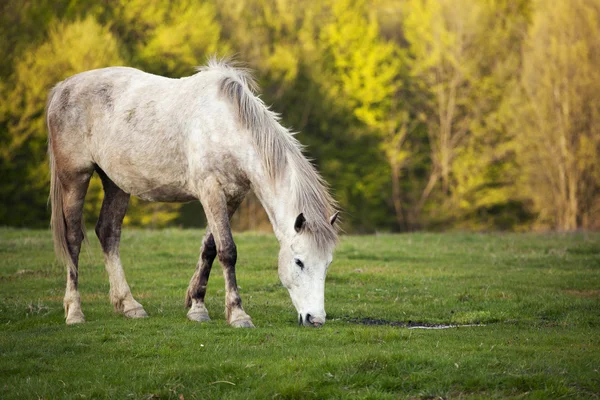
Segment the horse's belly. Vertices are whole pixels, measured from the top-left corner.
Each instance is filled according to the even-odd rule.
[[[196,200],[197,196],[188,188],[185,169],[178,166],[167,166],[163,165],[162,168],[152,168],[148,163],[138,163],[124,162],[120,159],[121,163],[115,160],[110,163],[98,163],[99,166],[114,183],[125,192],[146,201],[163,202],[186,202]]]
[[[121,189],[130,194],[143,200],[157,202],[187,202],[199,199],[191,191],[187,190],[186,185],[172,182],[168,183],[164,183],[154,180],[150,180],[145,177],[138,177],[138,179],[116,179],[112,178]]]
[[[131,193],[135,196],[147,201],[160,202],[187,202],[197,200],[197,197],[180,187],[173,185],[164,185],[139,193]]]

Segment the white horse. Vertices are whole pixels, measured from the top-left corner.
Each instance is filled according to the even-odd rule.
[[[338,214],[324,182],[310,162],[302,154],[300,144],[289,131],[278,123],[279,118],[253,92],[257,87],[247,70],[236,68],[226,62],[213,59],[194,76],[178,79],[171,79],[145,73],[132,68],[114,67],[80,73],[61,82],[51,91],[47,104],[51,182],[52,225],[56,254],[67,264],[67,283],[64,304],[67,324],[84,322],[78,287],[78,258],[83,237],[82,212],[84,199],[90,179],[95,170],[100,176],[104,186],[105,196],[95,231],[101,243],[110,282],[110,297],[116,311],[130,318],[146,317],[147,313],[132,295],[125,277],[119,254],[121,226],[131,195],[147,200],[177,202],[200,200],[206,214],[208,225],[197,267],[188,287],[186,298],[189,320],[202,322],[210,319],[204,303],[206,288],[214,257],[218,255],[225,277],[227,322],[233,327],[254,327],[250,317],[243,309],[237,287],[235,269],[237,253],[230,229],[230,219],[249,190],[253,190],[266,210],[280,244],[278,272],[281,282],[288,290],[301,322],[304,326],[321,326],[325,323],[324,288],[326,275],[337,239],[334,223]]]

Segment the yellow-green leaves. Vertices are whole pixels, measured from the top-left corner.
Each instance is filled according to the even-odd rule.
[[[321,53],[324,57],[328,74],[321,78],[322,85],[327,88],[329,96],[343,106],[353,111],[356,118],[370,130],[382,129],[384,122],[390,118],[391,104],[399,84],[400,62],[397,49],[393,43],[386,41],[379,36],[379,29],[376,19],[371,15],[366,14],[366,2],[338,1],[332,7],[332,19],[322,30],[320,36]]]
[[[29,2],[6,0],[0,16],[0,49],[5,53],[0,73],[0,155],[0,204],[22,204],[21,220],[0,208],[0,224],[28,224],[46,219],[47,180],[43,107],[49,87],[76,72],[109,65],[127,65],[174,78],[189,75],[211,55],[233,55],[256,72],[264,101],[282,114],[282,123],[300,132],[299,136],[349,216],[345,228],[349,231],[398,230],[434,227],[469,229],[600,228],[600,103],[599,0],[309,0],[209,0],[205,1],[135,0],[100,1],[40,0]],[[177,215],[177,210],[155,206],[147,219],[135,205],[128,214],[129,223],[162,226]],[[100,185],[93,181],[90,196],[100,198]],[[97,211],[98,203],[88,205],[90,215]]]
[[[194,1],[186,1],[173,3],[168,10],[149,32],[145,40],[138,42],[137,57],[148,70],[167,74],[174,77],[189,75],[193,72],[193,67],[204,64],[208,57],[215,54],[227,54],[227,47],[219,46],[220,32],[220,26],[215,20],[215,8],[209,3],[201,3]]]

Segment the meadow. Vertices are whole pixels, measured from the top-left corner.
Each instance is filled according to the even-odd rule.
[[[396,399],[401,398],[600,398],[600,233],[553,234],[517,234],[425,233],[342,237],[329,272],[326,289],[327,324],[321,329],[299,328],[292,303],[277,277],[278,244],[272,235],[252,233],[235,234],[238,250],[238,281],[244,306],[257,328],[249,330],[232,329],[224,323],[224,281],[218,263],[214,266],[207,294],[207,304],[212,320],[202,325],[185,320],[184,295],[197,260],[203,231],[170,229],[157,231],[125,229],[120,253],[132,291],[151,316],[143,320],[128,320],[114,313],[108,299],[109,286],[98,241],[90,230],[90,246],[82,251],[79,283],[86,324],[66,327],[62,307],[66,272],[55,260],[49,231],[0,228],[0,399],[55,398],[175,399],[332,398]],[[465,325],[446,329],[421,329],[442,324]]]

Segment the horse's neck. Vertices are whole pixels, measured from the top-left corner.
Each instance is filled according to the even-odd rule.
[[[292,181],[289,167],[286,167],[286,171],[279,176],[279,182],[275,185],[269,182],[268,178],[258,179],[253,182],[253,188],[268,216],[276,236],[280,242],[291,233],[296,216],[292,204],[292,198],[293,194],[292,187]]]

